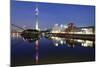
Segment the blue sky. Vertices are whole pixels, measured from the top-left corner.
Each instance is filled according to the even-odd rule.
[[[77,5],[61,4],[56,4],[52,3],[54,4],[48,3],[38,3],[39,11],[39,28],[43,29],[48,28],[54,27],[52,26],[57,23],[60,24],[67,24],[71,22],[74,22],[76,26],[90,26],[95,24],[95,7],[93,6],[89,6]],[[28,28],[34,28],[35,26],[35,10],[36,2],[31,2],[15,1],[11,1],[11,23],[18,25],[18,26],[23,27],[24,25]]]

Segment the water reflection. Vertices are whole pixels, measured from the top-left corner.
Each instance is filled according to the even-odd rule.
[[[47,39],[51,40],[53,43],[55,47],[56,45],[56,47],[65,45],[70,48],[74,48],[75,46],[79,45],[83,47],[94,47],[94,41],[87,40],[77,39],[71,39],[67,38],[55,37],[51,36],[53,37],[49,37],[45,39]],[[39,64],[39,58],[40,60],[39,55],[40,57],[39,52],[39,41],[41,38],[46,38],[45,37],[46,36],[42,36],[40,37],[39,35],[38,37],[30,38],[26,38],[26,39],[23,37],[24,40],[30,42],[31,43],[35,43],[35,58],[34,56],[35,61],[34,59],[35,63],[33,64]],[[44,34],[43,33],[43,35],[44,35]]]
[[[33,64],[38,64],[39,62],[39,41],[38,43],[39,38],[38,37],[36,38],[29,38],[31,39],[27,38],[25,38],[27,39],[23,38],[24,41],[27,41],[31,43],[35,43],[35,63]],[[34,60],[33,59],[33,61],[34,61]]]
[[[28,37],[22,37],[22,39],[12,40],[15,41],[11,43],[16,45],[12,45],[12,57],[15,57],[12,59],[14,63],[11,64],[14,65],[25,65],[30,64],[28,65],[33,64],[42,64],[51,63],[66,62],[81,61],[95,60],[94,59],[95,52],[94,48],[90,48],[90,47],[94,47],[94,41],[86,40],[78,39],[74,39],[64,38],[51,36],[47,37],[45,37],[45,34],[40,34],[42,35],[31,37],[32,38]],[[79,48],[74,48],[77,46]],[[16,56],[16,57],[13,56],[17,55]]]
[[[39,34],[35,33],[28,33],[28,35],[25,31],[25,33],[21,35],[24,41],[28,41],[29,43],[33,43],[34,44],[35,42],[35,56],[33,60],[33,64],[38,64],[39,62],[39,44],[38,40],[41,38]],[[30,36],[30,34],[31,34],[31,35]],[[34,45],[33,44],[33,46],[34,46]],[[35,62],[34,63],[34,61],[35,61]]]
[[[35,48],[36,52],[35,59],[35,63],[38,64],[39,60],[39,53],[38,48],[39,50],[39,46],[38,39],[35,43]]]
[[[86,41],[82,43],[82,46],[87,47],[93,47],[93,41]]]
[[[33,43],[39,39],[38,37],[36,38],[23,38],[24,41],[27,41],[31,43],[33,42]]]
[[[55,46],[57,46],[67,44],[69,48],[70,47],[75,47],[75,44],[76,46],[79,42],[81,45],[81,46],[86,47],[94,47],[94,41],[87,40],[75,39],[64,38],[56,37],[51,37],[48,39],[52,39]]]
[[[52,40],[55,46],[57,46],[61,45],[66,44],[66,42],[63,38],[57,37],[51,37]]]

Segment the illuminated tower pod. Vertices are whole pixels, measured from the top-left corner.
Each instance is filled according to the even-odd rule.
[[[35,12],[36,22],[35,20],[36,24],[35,28],[36,30],[40,30],[38,24],[38,19],[39,11],[37,3],[36,6]]]

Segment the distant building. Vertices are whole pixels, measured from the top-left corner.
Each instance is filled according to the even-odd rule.
[[[77,27],[77,30],[80,30],[75,33],[79,34],[77,33],[84,34],[95,34],[95,27],[93,26],[90,26],[86,27]]]
[[[69,23],[67,28],[65,30],[66,33],[73,33],[77,31],[76,27],[74,23]]]
[[[69,27],[66,25],[61,24],[60,26],[60,30],[62,33],[66,31],[64,30]]]
[[[80,27],[76,27],[74,23],[68,23],[70,24],[66,25],[60,24],[62,25],[55,24],[51,31],[53,33],[63,33],[76,34],[95,34],[95,27],[94,26]]]
[[[61,33],[65,32],[65,29],[69,27],[66,25],[60,24],[62,25],[55,24],[51,31],[53,33]]]
[[[51,31],[53,33],[60,33],[61,32],[60,28],[58,24],[55,24]]]
[[[95,30],[93,26],[89,26],[87,27],[70,27],[66,28],[65,32],[67,33],[74,34],[95,34]]]

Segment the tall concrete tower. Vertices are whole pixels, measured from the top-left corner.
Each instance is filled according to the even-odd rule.
[[[39,13],[38,4],[36,4],[35,13],[36,20],[35,18],[36,22],[35,20],[36,23],[35,28],[37,30],[39,30],[38,21],[38,17]]]

